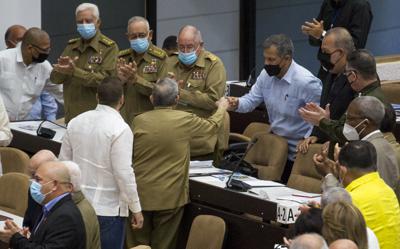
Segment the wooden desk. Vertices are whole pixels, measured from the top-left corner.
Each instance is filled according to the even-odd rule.
[[[282,237],[286,235],[287,229],[285,226],[273,222],[276,218],[277,204],[233,191],[190,180],[190,193],[191,203],[185,207],[184,217],[182,222],[181,231],[179,235],[178,248],[185,248],[191,224],[195,216],[202,214],[209,214],[219,216],[225,220],[227,227],[226,248],[233,249],[240,249],[247,248],[256,249],[273,248],[273,244],[282,242]],[[14,137],[13,142],[14,147],[34,153],[42,149],[49,149],[57,155],[59,152],[61,144],[57,142],[13,130]],[[250,218],[249,214],[260,218]]]

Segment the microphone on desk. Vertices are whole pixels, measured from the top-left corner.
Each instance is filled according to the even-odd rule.
[[[244,153],[240,159],[236,164],[234,169],[230,175],[226,184],[226,188],[235,190],[239,191],[244,192],[248,191],[251,187],[250,185],[245,183],[242,181],[235,179],[233,179],[233,175],[238,171],[240,165],[244,160],[244,159],[253,146],[257,143],[258,139],[259,138],[255,137],[249,142],[245,152]]]

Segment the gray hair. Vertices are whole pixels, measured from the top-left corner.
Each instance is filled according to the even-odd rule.
[[[385,113],[385,109],[384,105],[380,100],[373,96],[361,96],[354,99],[351,104],[357,105],[359,113],[361,117],[366,118],[379,127],[384,117]]]
[[[172,106],[176,104],[175,100],[179,93],[178,86],[177,82],[174,80],[170,78],[163,78],[165,79],[160,79],[154,86],[152,91],[153,101],[153,105],[156,106]]]
[[[340,187],[331,187],[322,193],[321,200],[321,208],[323,208],[329,204],[334,203],[340,201],[352,204],[352,199],[350,195],[344,188]]]
[[[62,161],[62,162],[66,167],[68,170],[70,178],[70,181],[73,186],[74,193],[75,192],[77,192],[81,190],[81,171],[79,167],[75,162],[71,161]]]
[[[150,28],[148,20],[146,18],[139,16],[136,16],[132,17],[128,20],[127,31],[129,34],[129,27],[132,23],[141,22],[145,23],[145,24],[148,32],[150,29]]]
[[[328,246],[325,240],[321,235],[314,233],[309,233],[298,236],[294,239],[291,244],[289,248],[290,249],[328,249]]]
[[[294,48],[293,43],[289,37],[287,35],[283,34],[276,34],[268,37],[263,43],[263,48],[266,49],[270,48],[270,47],[274,46],[277,48],[279,57],[282,57],[288,55],[293,58]]]
[[[98,20],[99,20],[99,10],[97,5],[90,3],[82,3],[76,8],[75,15],[77,16],[79,12],[87,10],[91,10],[94,17]]]
[[[353,39],[351,35],[348,31],[348,30],[342,27],[335,27],[337,28],[333,28],[328,31],[327,32],[325,37],[327,37],[331,35],[333,35],[334,40],[334,44],[336,48],[339,48],[344,50],[346,54],[348,54],[354,51],[355,47]]]
[[[202,36],[200,30],[198,30],[195,26],[189,25],[185,25],[179,30],[178,37],[180,36],[182,32],[186,31],[190,31],[192,32],[194,36],[195,42],[202,43],[203,41]]]

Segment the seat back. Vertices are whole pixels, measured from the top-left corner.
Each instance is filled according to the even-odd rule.
[[[0,151],[1,159],[3,170],[2,169],[3,174],[14,172],[29,174],[28,172],[29,156],[24,152],[23,151],[16,148],[8,147],[0,147]]]
[[[249,124],[243,132],[243,135],[251,138],[252,137],[259,132],[270,132],[270,125],[266,123],[258,122],[253,122]]]
[[[391,103],[400,104],[400,82],[395,82],[397,83],[383,83],[381,86],[383,92],[385,96],[387,102]]]
[[[253,138],[258,138],[257,142],[254,146],[248,153],[244,159],[258,169],[258,178],[265,180],[279,181],[283,172],[284,168],[286,164],[288,153],[288,145],[287,140],[280,136],[269,133],[256,133]]]
[[[312,159],[314,154],[322,152],[321,151],[322,144],[311,144],[308,151],[306,154],[298,153],[297,154],[292,170],[292,171],[287,184],[288,187],[296,189],[303,191],[315,193],[321,193],[321,181],[322,177],[316,170]]]
[[[0,176],[0,209],[13,214],[23,217],[27,207],[28,195],[28,189],[30,185],[29,178],[26,174],[18,173],[8,173]]]
[[[198,215],[194,220],[191,227],[188,240],[187,242],[186,249],[198,249],[202,248],[206,249],[222,249],[225,238],[226,225],[223,219],[219,217],[210,215]]]

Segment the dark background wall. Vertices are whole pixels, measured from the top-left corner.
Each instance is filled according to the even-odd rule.
[[[68,40],[79,36],[76,31],[75,14],[75,10],[78,5],[84,1],[80,0],[42,0],[42,28],[47,31],[50,35],[52,43],[52,51],[49,60],[54,63],[60,55],[67,44]],[[92,1],[87,1],[98,5],[102,24],[100,28],[103,34],[116,41],[120,49],[124,49],[130,46],[125,35],[127,22],[129,18],[136,15],[145,16],[145,0],[90,0]]]

